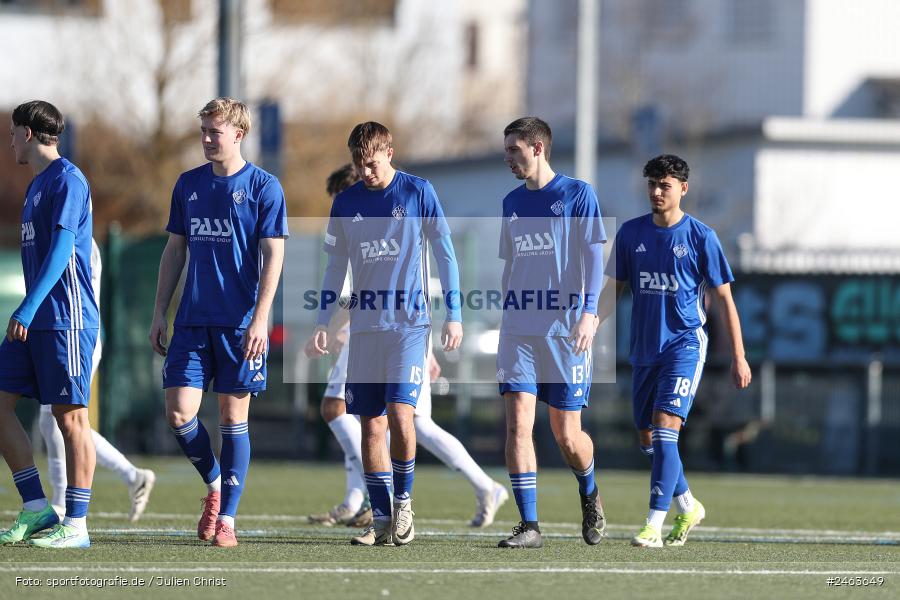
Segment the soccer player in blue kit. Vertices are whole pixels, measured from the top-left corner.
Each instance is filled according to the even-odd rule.
[[[645,524],[631,542],[638,547],[683,546],[691,529],[705,518],[705,507],[693,497],[686,481],[677,445],[680,430],[685,424],[700,382],[707,351],[705,292],[711,290],[728,333],[732,358],[731,377],[737,389],[747,388],[751,379],[751,371],[745,358],[738,313],[731,294],[730,284],[734,279],[716,234],[711,228],[683,212],[679,205],[688,190],[689,167],[685,161],[675,155],[662,155],[650,160],[644,167],[651,213],[625,222],[618,232],[614,246],[614,257],[607,267],[607,274],[615,283],[604,288],[600,303],[599,323],[611,314],[616,299],[627,285],[631,291],[633,302],[631,322],[631,362],[633,366],[633,415],[642,451],[652,458],[649,513]],[[662,540],[661,529],[674,496],[679,513],[669,534]]]
[[[497,360],[499,392],[506,403],[507,426],[506,461],[521,520],[509,538],[501,541],[499,547],[532,548],[542,547],[537,511],[537,461],[532,437],[537,399],[548,404],[552,432],[566,461],[577,477],[582,513],[582,537],[588,545],[598,544],[605,536],[605,519],[594,475],[593,443],[581,426],[581,409],[587,405],[591,381],[591,346],[596,326],[597,303],[602,279],[602,245],[606,240],[596,196],[590,184],[554,172],[549,163],[552,140],[551,128],[539,118],[527,117],[511,122],[504,131],[505,160],[515,177],[526,182],[508,194],[503,202],[499,256],[505,261],[502,284],[504,301]]]
[[[221,547],[237,546],[234,521],[249,467],[250,443],[248,424],[249,402],[266,387],[269,314],[280,276],[288,228],[284,193],[277,178],[243,159],[240,145],[250,129],[250,113],[245,104],[232,98],[216,98],[199,111],[201,140],[207,163],[180,176],[172,194],[167,243],[160,262],[154,317],[149,337],[155,352],[166,357],[163,373],[167,419],[182,450],[200,474],[208,488],[197,532],[200,539]],[[218,462],[214,454],[207,431],[197,417],[203,393],[211,383],[218,396],[222,445]],[[184,290],[175,320],[171,343],[166,349],[167,311],[190,250]]]
[[[430,345],[431,319],[428,286],[428,246],[433,249],[447,306],[447,318],[441,331],[444,350],[458,349],[462,338],[459,274],[449,229],[436,193],[428,181],[394,169],[391,162],[394,153],[390,131],[380,123],[368,122],[355,126],[347,143],[361,180],[334,198],[323,247],[329,258],[323,280],[320,309],[311,345],[318,354],[327,354],[328,339],[327,328],[342,288],[349,261],[353,277],[353,299],[351,303],[349,352],[345,396],[347,413],[361,416],[364,477],[373,512],[373,524],[351,542],[357,545],[406,545],[415,538],[411,505],[416,445],[414,412],[426,373],[426,355]],[[389,453],[385,442],[388,425],[391,433]],[[389,494],[393,483],[393,504]]]
[[[11,144],[18,164],[28,165],[35,176],[28,187],[22,213],[21,252],[27,295],[9,320],[6,336],[0,347],[0,450],[10,469],[24,505],[12,527],[0,535],[0,543],[7,544],[27,540],[30,545],[54,548],[85,548],[91,546],[86,523],[95,464],[95,453],[88,416],[92,357],[99,326],[99,314],[91,283],[92,215],[90,187],[80,169],[58,154],[58,141],[66,123],[57,108],[45,101],[31,101],[14,108],[10,130]],[[67,463],[66,514],[62,525],[44,494],[28,437],[13,411],[20,396],[34,397],[43,405],[49,403],[63,436]],[[32,539],[33,533],[53,527],[48,536]]]

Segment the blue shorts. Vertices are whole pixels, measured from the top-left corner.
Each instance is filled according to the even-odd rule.
[[[0,389],[7,392],[35,398],[42,404],[78,405],[88,406],[90,395],[92,359],[98,333],[97,329],[77,330],[28,330],[27,341],[10,341],[4,337],[0,349]]]
[[[526,336],[501,334],[498,347],[497,362],[497,378],[501,396],[507,392],[525,392],[533,394],[540,400],[559,410],[580,410],[588,405],[592,374],[592,358],[590,349],[583,354],[575,354],[571,343],[563,336]]]
[[[633,416],[636,429],[643,430],[651,428],[653,411],[665,412],[680,417],[685,424],[702,376],[704,362],[697,360],[686,360],[659,365],[633,366]]]
[[[244,329],[197,326],[175,326],[163,369],[163,388],[188,387],[208,390],[211,379],[215,381],[214,392],[224,394],[242,395],[249,392],[255,394],[266,389],[267,370],[266,366],[267,352],[253,361],[245,361],[242,346]]]
[[[402,403],[416,406],[426,373],[425,364],[431,330],[428,326],[402,330],[356,333],[350,335],[345,400],[347,413],[362,416],[380,416],[386,414],[387,403]]]

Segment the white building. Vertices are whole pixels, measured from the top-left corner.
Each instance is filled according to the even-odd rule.
[[[423,0],[371,0],[355,3],[316,0],[247,0],[243,3],[242,56],[244,99],[254,104],[267,97],[280,101],[286,119],[322,120],[342,115],[384,117],[393,129],[415,129],[407,156],[432,156],[459,153],[479,144],[478,136],[521,109],[523,103],[525,0],[464,1],[439,3]],[[150,132],[161,122],[174,129],[189,126],[198,108],[216,94],[218,1],[212,0],[52,0],[6,0],[0,3],[0,72],[0,107],[9,108],[30,97],[54,99],[76,119],[98,115],[121,123],[123,130]]]

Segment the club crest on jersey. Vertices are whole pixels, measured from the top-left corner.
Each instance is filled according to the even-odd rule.
[[[41,191],[38,191],[33,198],[33,207],[37,207],[41,199],[42,193]]]
[[[506,375],[504,369],[501,368],[497,370],[496,377],[498,383],[504,383]]]
[[[345,401],[348,405],[353,403],[354,401],[354,397],[352,392],[350,389],[346,389],[345,392]]]
[[[406,215],[406,210],[402,205],[398,205],[393,208],[392,213],[393,217],[399,221],[403,219]]]
[[[554,214],[558,215],[562,214],[563,210],[564,210],[565,206],[562,201],[558,201],[554,203],[551,207],[551,209],[554,213]]]
[[[683,244],[677,244],[673,249],[674,254],[677,258],[681,258],[685,256],[688,252],[687,247]]]
[[[233,193],[232,196],[235,203],[239,205],[244,203],[246,199],[246,192],[243,190],[238,190]]]

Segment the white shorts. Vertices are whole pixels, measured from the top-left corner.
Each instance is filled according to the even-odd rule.
[[[334,365],[329,373],[328,380],[324,396],[330,398],[345,399],[345,386],[347,378],[347,371],[349,352],[349,342],[342,348]],[[415,412],[415,416],[420,417],[430,418],[432,411],[431,383],[430,378],[426,377],[423,382],[420,394],[416,404]]]

